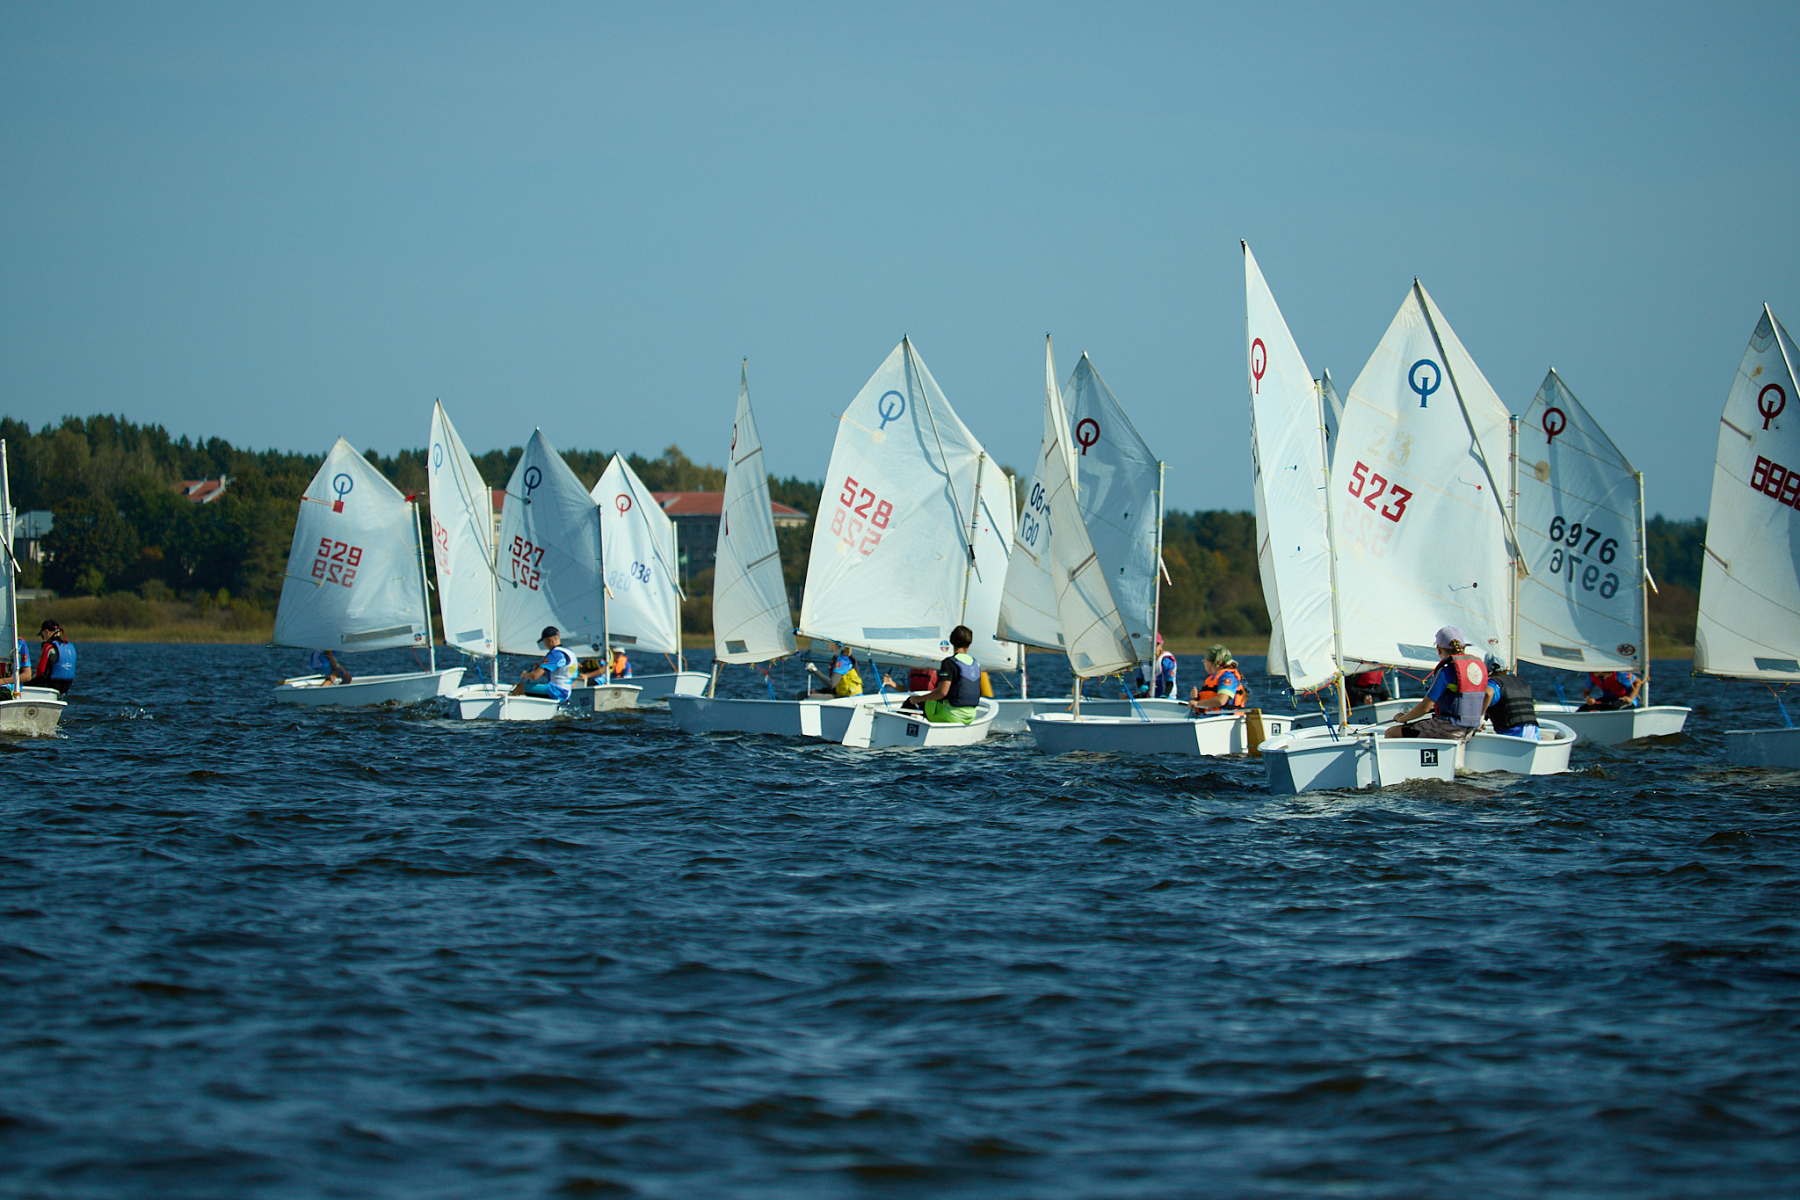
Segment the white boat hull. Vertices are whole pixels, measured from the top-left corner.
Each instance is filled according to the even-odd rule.
[[[999,712],[998,703],[990,698],[978,701],[977,716],[968,725],[927,721],[921,712],[879,708],[869,709],[870,727],[866,744],[873,748],[932,748],[973,745],[985,740]]]
[[[348,683],[325,684],[325,676],[313,675],[286,680],[274,688],[274,697],[278,702],[319,706],[347,707],[386,704],[414,704],[451,694],[460,686],[464,669],[459,666],[442,670],[382,675],[357,675]]]
[[[1311,727],[1263,742],[1261,749],[1269,790],[1281,796],[1320,790],[1350,790],[1391,785],[1415,779],[1432,779],[1447,782],[1454,778],[1459,743],[1453,739],[1389,739],[1382,736],[1381,729],[1330,736],[1329,731]]]
[[[25,687],[19,697],[0,701],[0,734],[27,737],[46,737],[54,734],[66,704],[49,689],[38,689]],[[48,692],[48,696],[30,694]]]
[[[573,689],[570,703],[573,708],[589,708],[596,712],[614,711],[637,707],[642,701],[641,689],[633,683],[606,683]]]
[[[1186,701],[1173,698],[1140,698],[1132,700],[1123,697],[1091,698],[1084,696],[1081,702],[1081,716],[1165,719],[1187,719],[1190,710]],[[1064,711],[1070,707],[1070,702],[1064,699],[1054,711]]]
[[[1089,715],[1086,701],[1079,719],[1071,713],[1046,713],[1031,717],[1028,725],[1042,752],[1053,755],[1079,752],[1151,755],[1220,756],[1248,753],[1247,714],[1242,712],[1195,718],[1150,718]],[[1265,736],[1283,735],[1292,729],[1291,717],[1264,715]]]
[[[1027,718],[1036,713],[1065,711],[1071,702],[1067,699],[1047,698],[1035,699],[997,698],[993,701],[998,707],[998,713],[990,729],[990,734],[1022,734],[1028,732]]]
[[[638,687],[637,704],[648,704],[667,699],[671,695],[679,694],[699,696],[704,692],[710,677],[704,672],[683,671],[652,674],[635,674],[620,682]]]
[[[1576,705],[1539,701],[1534,706],[1540,720],[1548,717],[1572,730],[1578,742],[1589,742],[1600,745],[1619,745],[1639,738],[1670,735],[1681,732],[1691,711],[1688,707],[1662,705],[1648,707],[1601,711],[1579,712]]]
[[[1386,726],[1356,727],[1335,737],[1329,728],[1310,726],[1265,742],[1261,748],[1270,789],[1279,795],[1317,790],[1385,786],[1411,779],[1430,778],[1449,780],[1459,770],[1471,773],[1499,772],[1540,775],[1566,772],[1575,734],[1555,721],[1542,721],[1540,742],[1488,732],[1478,732],[1467,739],[1386,738]]]
[[[677,693],[670,696],[667,704],[678,726],[689,734],[746,733],[842,742],[849,730],[852,710],[882,703],[878,695],[800,700],[714,698]]]
[[[1732,766],[1800,769],[1800,728],[1779,728],[1775,729],[1725,731],[1726,761]]]
[[[463,720],[542,721],[554,719],[565,713],[564,702],[546,697],[509,694],[511,689],[484,682],[457,689],[450,695],[452,715]]]

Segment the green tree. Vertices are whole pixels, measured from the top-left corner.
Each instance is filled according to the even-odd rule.
[[[47,584],[60,591],[78,591],[97,594],[128,583],[127,572],[136,566],[139,546],[136,530],[120,516],[117,506],[109,500],[85,496],[68,502],[56,513],[55,523],[45,541],[46,556],[45,575]]]

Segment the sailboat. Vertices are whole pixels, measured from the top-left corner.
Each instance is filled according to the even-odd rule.
[[[675,526],[625,459],[616,453],[590,493],[600,513],[603,558],[606,565],[607,628],[612,645],[676,656],[676,671],[630,676],[630,683],[639,688],[638,702],[662,699],[678,692],[698,694],[707,683],[707,674],[687,670],[682,652],[677,536]],[[582,693],[602,697],[605,684],[616,682],[607,676]]]
[[[1324,496],[1332,584],[1323,607],[1304,620],[1298,608],[1306,589],[1278,583],[1290,682],[1302,690],[1320,677],[1341,681],[1342,664],[1367,662],[1431,669],[1439,662],[1430,633],[1445,624],[1461,627],[1473,654],[1509,644],[1514,537],[1485,444],[1499,445],[1509,432],[1510,416],[1417,279],[1378,347],[1349,391],[1329,471],[1309,438],[1284,453],[1273,440],[1284,423],[1319,431],[1324,425],[1321,399],[1252,255],[1245,245],[1248,373],[1264,483],[1292,470],[1298,490]],[[1542,742],[1479,732],[1467,739],[1385,739],[1380,730],[1328,724],[1271,737],[1261,748],[1271,789],[1280,793],[1392,783],[1404,778],[1447,777],[1455,767],[1539,774],[1565,770],[1575,735],[1551,722],[1542,722]],[[1318,559],[1317,522],[1305,514],[1311,503],[1269,503],[1276,561],[1282,561],[1291,540],[1302,557]],[[1331,637],[1330,661],[1313,667],[1326,629]]]
[[[1020,649],[995,637],[1014,520],[1012,493],[1007,477],[954,412],[909,340],[904,337],[842,414],[813,535],[799,634],[849,646],[886,665],[936,666],[950,654],[949,632],[963,624],[975,633],[971,652],[987,671],[1016,669]],[[980,715],[970,726],[934,724],[890,706],[893,698],[881,696],[881,707],[848,710],[859,719],[845,731],[845,744],[860,742],[866,715],[869,745],[914,747],[964,744],[984,738],[999,709],[991,699],[979,702]]]
[[[1634,671],[1642,678],[1641,707],[1583,712],[1574,703],[1537,699],[1535,709],[1572,729],[1579,739],[1607,745],[1681,731],[1691,709],[1649,703],[1649,646],[1642,478],[1551,368],[1523,418],[1513,421],[1514,519],[1528,573],[1516,578],[1515,658],[1564,671],[1603,672]]]
[[[11,665],[10,678],[0,701],[0,735],[49,737],[54,734],[66,703],[54,689],[17,685],[23,665],[18,650],[17,578],[19,567],[13,553],[15,515],[10,502],[10,486],[5,443],[0,440],[0,522],[3,526],[6,561],[4,606],[0,614],[6,624],[0,629]]]
[[[416,703],[449,693],[461,682],[462,668],[436,668],[422,538],[416,503],[403,495],[346,441],[338,438],[302,496],[274,626],[273,645],[336,652],[422,647],[429,657],[429,670],[379,675],[356,674],[349,683],[327,683],[327,677],[316,674],[287,679],[273,689],[277,701],[312,705],[359,706],[387,703]]]
[[[1065,648],[1077,686],[1070,711],[1033,714],[1027,724],[1040,749],[1052,755],[1084,750],[1129,753],[1202,753],[1203,731],[1220,722],[1181,719],[1167,720],[1084,714],[1078,681],[1118,673],[1138,663],[1142,631],[1124,617],[1109,574],[1094,545],[1078,494],[1078,470],[1069,420],[1057,383],[1052,348],[1047,337],[1043,432],[1033,482],[1008,572],[1008,590],[1018,611],[1040,614],[1047,587],[1058,641]]]
[[[440,402],[434,409],[429,467],[440,607],[448,643],[490,662],[491,679],[452,692],[453,714],[463,719],[550,720],[563,710],[555,698],[511,694],[498,678],[498,653],[541,655],[538,637],[543,626],[556,625],[572,655],[584,645],[596,653],[605,645],[598,512],[587,492],[540,432],[536,431],[510,476],[499,539],[495,541],[490,493]],[[634,704],[636,688],[612,684],[612,706]]]
[[[762,445],[748,396],[746,360],[742,368],[715,556],[713,606],[715,664],[704,696],[676,693],[668,702],[677,724],[688,733],[747,731],[819,736],[818,701],[799,702],[776,698],[771,680],[768,699],[715,698],[714,694],[722,664],[759,664],[793,655],[797,649],[774,523]]]
[[[1694,670],[1701,674],[1782,684],[1800,682],[1800,529],[1800,422],[1786,413],[1796,402],[1796,344],[1765,304],[1732,385],[1721,418],[1707,528],[1696,634]],[[1786,723],[1784,728],[1726,730],[1726,761],[1735,766],[1800,768],[1800,731],[1776,698]]]
[[[1077,491],[1081,514],[1104,573],[1146,678],[1154,678],[1162,565],[1161,561],[1163,464],[1152,452],[1086,353],[1082,354],[1064,389],[1070,433],[1075,449]],[[1091,716],[1186,717],[1188,710],[1183,697],[1133,698],[1123,694],[1082,699],[1082,712]]]

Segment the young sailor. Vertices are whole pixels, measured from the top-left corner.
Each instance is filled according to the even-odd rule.
[[[937,723],[971,724],[976,717],[981,696],[981,670],[978,662],[969,652],[973,639],[972,631],[967,626],[959,625],[951,631],[949,638],[953,653],[940,664],[937,684],[930,692],[912,694],[902,703],[902,708],[922,710],[929,721]]]
[[[1177,695],[1177,676],[1178,666],[1175,656],[1163,646],[1163,636],[1159,632],[1155,636],[1157,655],[1153,686],[1154,697],[1171,697]]]
[[[40,629],[41,646],[39,659],[33,670],[38,686],[48,687],[65,696],[71,688],[75,675],[77,658],[75,645],[67,641],[61,626],[52,620],[45,620]]]
[[[1542,739],[1530,686],[1520,677],[1509,672],[1505,660],[1491,652],[1484,661],[1489,674],[1486,715],[1497,733],[1537,741]]]
[[[335,658],[334,654],[328,650],[313,650],[309,656],[308,663],[310,669],[323,677],[322,687],[337,684],[349,684],[352,680],[352,676]]]
[[[1628,671],[1589,673],[1588,685],[1584,690],[1584,702],[1577,711],[1600,711],[1624,709],[1634,707],[1642,684],[1640,676]]]
[[[1247,704],[1247,689],[1244,684],[1241,670],[1228,649],[1220,644],[1213,644],[1206,652],[1205,658],[1208,674],[1200,687],[1192,689],[1189,704],[1190,714],[1195,716],[1219,712],[1227,709],[1242,710]]]
[[[1440,661],[1428,678],[1426,697],[1407,712],[1396,718],[1385,737],[1466,737],[1479,727],[1488,700],[1486,668],[1482,660],[1469,655],[1460,628],[1447,626],[1436,631],[1435,642]]]
[[[546,649],[545,658],[537,665],[522,672],[519,681],[512,690],[512,695],[530,695],[551,698],[560,701],[569,699],[576,665],[573,655],[561,646],[560,632],[556,626],[546,626],[538,642]]]
[[[863,691],[863,681],[854,664],[854,660],[847,645],[841,643],[836,645],[829,667],[829,674],[822,689],[813,690],[802,694],[802,699],[826,696],[841,698],[846,696],[861,695]]]

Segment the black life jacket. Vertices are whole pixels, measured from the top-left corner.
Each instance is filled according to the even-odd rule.
[[[951,685],[943,701],[947,706],[955,708],[976,707],[981,699],[980,677],[981,671],[978,662],[968,652],[960,652],[944,664],[955,667],[955,672],[951,677]]]
[[[1489,705],[1487,714],[1497,731],[1538,724],[1530,686],[1519,676],[1508,673],[1491,676],[1491,682],[1500,687],[1500,697]]]

